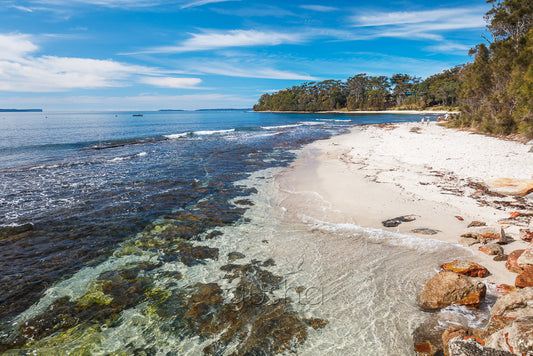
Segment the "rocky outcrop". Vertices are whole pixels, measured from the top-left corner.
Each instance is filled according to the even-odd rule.
[[[453,356],[512,356],[513,354],[509,352],[486,347],[473,338],[469,338],[465,339],[461,337],[456,337],[449,342],[448,347],[448,356]]]
[[[499,331],[490,336],[487,341],[487,346],[497,349],[506,351],[518,355],[533,355],[533,317],[525,317],[519,318],[514,321]]]
[[[533,241],[523,252],[517,259],[517,263],[520,268],[524,268],[528,266],[533,265]]]
[[[533,179],[521,179],[503,178],[494,179],[485,181],[485,185],[491,192],[507,196],[524,196],[533,191]]]
[[[510,253],[506,263],[506,268],[510,271],[516,273],[521,273],[523,268],[519,267],[519,266],[517,261],[520,256],[525,250],[520,249],[522,250],[516,250]]]
[[[477,227],[486,226],[486,223],[485,222],[477,221],[473,221],[467,226],[468,228],[473,227]]]
[[[533,287],[533,266],[531,265],[524,268],[524,269],[516,278],[515,282],[515,286],[521,288],[529,287]]]
[[[483,266],[473,262],[454,260],[454,261],[441,265],[441,269],[472,277],[479,277],[483,278],[489,275],[489,271]]]
[[[418,305],[422,308],[428,310],[440,309],[453,304],[464,305],[468,307],[475,308],[479,307],[480,303],[484,299],[486,292],[486,287],[483,283],[466,276],[451,272],[446,271],[442,271],[427,282],[418,298]]]
[[[446,329],[442,335],[442,341],[444,353],[445,356],[449,356],[449,348],[448,346],[451,340],[458,337],[462,338],[463,340],[472,338],[484,345],[483,337],[485,336],[483,331],[481,330],[459,325],[452,325]]]
[[[499,319],[503,318],[504,323],[514,320],[520,317],[524,317],[533,316],[533,305],[528,305],[533,299],[533,288],[529,287],[529,288],[518,289],[510,293],[499,298],[491,308],[492,319],[486,329],[488,328],[495,318]],[[500,320],[495,320],[496,323],[500,323]],[[489,332],[496,331],[494,330],[486,330]]]

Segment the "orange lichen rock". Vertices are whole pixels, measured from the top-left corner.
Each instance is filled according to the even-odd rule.
[[[442,269],[472,277],[479,277],[483,278],[489,275],[489,271],[483,266],[473,262],[455,260],[451,262],[446,263],[441,266]]]

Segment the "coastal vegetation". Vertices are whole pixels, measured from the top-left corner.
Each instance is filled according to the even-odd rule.
[[[468,128],[492,134],[520,134],[533,138],[533,0],[489,0],[493,7],[485,15],[492,39],[486,39],[488,44],[480,43],[468,52],[473,58],[472,62],[454,67],[424,79],[406,74],[395,74],[390,77],[384,76],[373,76],[363,73],[354,75],[346,80],[327,80],[319,82],[308,82],[269,94],[263,94],[254,108],[255,111],[306,111],[311,112],[341,110],[408,110],[431,109],[460,110],[461,114],[450,125],[456,127]]]

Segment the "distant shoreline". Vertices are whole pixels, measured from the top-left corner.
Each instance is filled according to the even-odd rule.
[[[41,109],[0,109],[0,112],[43,112],[43,110]]]
[[[335,110],[331,111],[318,111],[314,112],[306,111],[253,111],[259,113],[281,113],[288,114],[292,113],[297,114],[388,114],[416,114],[429,115],[433,114],[436,115],[455,114],[459,114],[459,112],[453,111],[447,111],[415,110],[378,110],[374,111],[370,110],[362,111],[350,111]]]

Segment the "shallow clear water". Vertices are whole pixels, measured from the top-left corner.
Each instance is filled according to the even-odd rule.
[[[354,124],[418,120],[418,115],[298,115],[232,112],[145,112],[143,117],[131,117],[132,113],[38,114],[4,114],[0,119],[0,219],[3,228],[0,238],[0,351],[11,353],[63,354],[67,350],[75,353],[176,354],[265,354],[291,352],[306,354],[411,354],[411,332],[426,316],[417,309],[413,299],[421,276],[427,276],[444,256],[464,254],[459,248],[432,241],[416,241],[408,237],[310,218],[302,210],[302,205],[286,205],[288,192],[280,190],[273,177],[296,157],[296,150],[308,142],[337,134]],[[29,231],[14,234],[8,229],[31,222]]]

